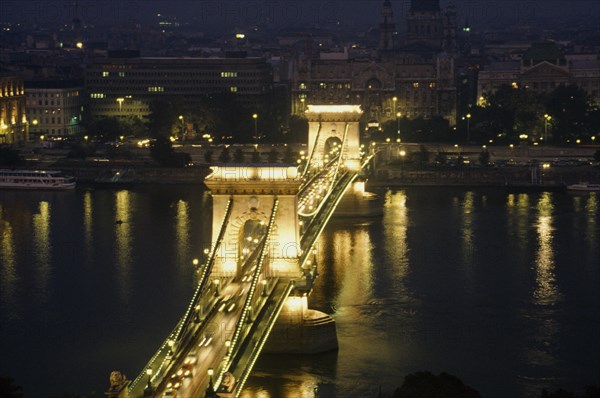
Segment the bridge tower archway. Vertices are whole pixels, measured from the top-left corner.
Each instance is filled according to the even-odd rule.
[[[327,160],[324,156],[329,153],[328,147],[337,141],[340,146],[341,154],[344,166],[349,169],[357,171],[360,167],[360,136],[359,121],[363,113],[359,105],[308,105],[305,114],[308,120],[309,126],[309,134],[308,147],[310,167],[315,168],[323,168]]]
[[[277,166],[224,165],[211,167],[213,172],[204,181],[211,192],[213,208],[213,222],[211,247],[217,247],[213,269],[213,275],[220,277],[234,277],[239,271],[244,257],[250,254],[250,249],[258,246],[267,229],[275,201],[279,204],[273,224],[269,246],[269,262],[265,268],[272,276],[286,276],[297,277],[300,271],[297,264],[297,260],[300,253],[300,232],[297,207],[297,195],[301,182],[297,167],[285,165]],[[224,227],[222,224],[228,210],[231,205],[228,223]],[[225,228],[222,241],[218,244],[217,240],[223,228]]]

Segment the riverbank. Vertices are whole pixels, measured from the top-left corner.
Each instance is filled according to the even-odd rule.
[[[568,185],[584,181],[595,182],[600,181],[600,168],[596,166],[562,167],[551,167],[545,168],[541,165],[506,167],[480,167],[474,168],[466,167],[432,166],[415,169],[406,169],[396,165],[378,168],[368,180],[367,188],[387,186],[399,187],[410,186],[483,186],[510,187],[538,189],[562,189]]]

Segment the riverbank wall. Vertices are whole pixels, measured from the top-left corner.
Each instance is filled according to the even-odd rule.
[[[600,182],[600,168],[596,167],[552,168],[544,168],[538,165],[526,167],[501,167],[455,168],[445,167],[408,170],[397,167],[380,167],[368,179],[367,187],[388,186],[505,186],[551,188],[563,188],[567,185],[584,181],[591,182]]]

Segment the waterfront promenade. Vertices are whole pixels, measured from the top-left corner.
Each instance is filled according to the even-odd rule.
[[[597,147],[574,147],[492,146],[485,148],[489,153],[492,165],[484,167],[479,165],[479,155],[483,148],[475,145],[467,146],[449,144],[387,143],[378,143],[369,147],[378,153],[367,176],[370,186],[421,186],[426,185],[445,186],[511,186],[541,188],[561,188],[568,184],[584,181],[600,182],[600,167],[597,162],[591,162]],[[60,169],[76,177],[79,183],[93,183],[95,179],[112,169],[130,169],[135,177],[135,183],[182,184],[194,184],[202,181],[209,171],[205,156],[206,151],[212,151],[215,162],[224,146],[197,146],[187,145],[175,148],[176,151],[189,153],[193,161],[191,167],[179,168],[162,168],[155,165],[151,160],[147,149],[135,151],[133,160],[115,160],[95,157],[82,160],[69,160],[59,156],[42,156],[40,161],[31,163],[30,167]],[[282,161],[285,145],[260,144],[261,161],[266,162],[270,151],[275,150]],[[248,158],[255,147],[251,145],[241,145],[229,148],[231,154],[237,147],[242,148]],[[442,152],[449,161],[444,165],[436,164],[435,156]],[[459,155],[469,163],[459,166],[452,163]],[[427,152],[427,162],[416,161],[423,149]],[[292,145],[293,152],[297,154],[306,149],[303,145]]]

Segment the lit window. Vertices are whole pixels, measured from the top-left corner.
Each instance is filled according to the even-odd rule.
[[[435,88],[436,85],[435,82],[430,82],[429,84],[429,88]]]
[[[327,88],[327,84],[323,82],[321,82],[320,84],[319,82],[319,87],[323,89],[326,88]]]
[[[223,78],[233,78],[237,77],[237,72],[221,72],[220,75]]]
[[[231,86],[230,88],[230,92],[237,92],[238,90],[239,89],[235,86]]]
[[[419,86],[419,82],[413,82],[413,88],[418,88]]]
[[[91,92],[90,97],[96,99],[105,98],[105,94],[103,93],[92,93]]]
[[[109,72],[107,71],[103,71],[102,74],[103,77],[107,77],[109,76]]]
[[[148,92],[164,92],[164,87],[160,86],[150,86],[147,88]]]
[[[125,77],[125,72],[118,72],[118,76],[121,77]]]
[[[299,85],[299,89],[305,89],[307,88],[305,83],[300,83]]]

